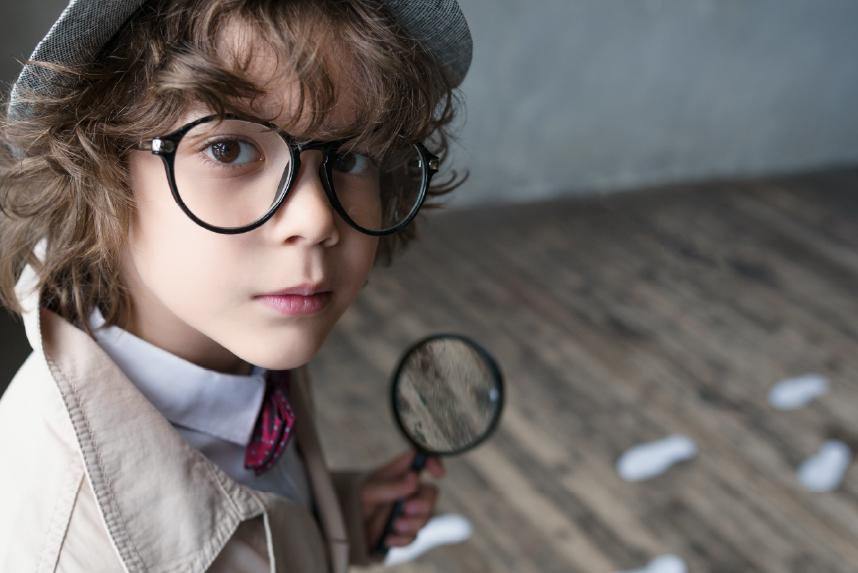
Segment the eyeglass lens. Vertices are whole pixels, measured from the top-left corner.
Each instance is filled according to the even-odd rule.
[[[253,224],[268,213],[294,174],[292,153],[288,144],[277,131],[261,124],[233,119],[224,119],[201,123],[186,133],[178,145],[175,156],[174,171],[177,192],[189,210],[201,220],[216,227],[237,228]],[[405,220],[419,201],[426,174],[416,145],[404,145],[387,151],[380,157],[342,147],[331,154],[328,161],[328,178],[334,194],[351,222],[367,230],[376,231],[390,228]]]

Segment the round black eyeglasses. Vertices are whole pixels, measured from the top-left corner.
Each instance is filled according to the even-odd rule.
[[[322,154],[319,176],[329,202],[341,218],[358,231],[375,236],[392,234],[402,229],[412,221],[425,201],[432,177],[438,171],[440,160],[420,143],[393,144],[379,156],[359,149],[347,140],[329,141],[299,141],[273,124],[231,114],[206,116],[189,123],[170,134],[142,142],[138,147],[161,157],[174,200],[191,220],[210,231],[223,234],[236,234],[251,231],[268,221],[285,201],[300,168],[301,152],[318,149]]]

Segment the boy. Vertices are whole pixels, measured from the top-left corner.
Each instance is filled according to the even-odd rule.
[[[393,500],[407,497],[406,509],[386,545],[407,545],[432,514],[438,491],[407,471],[412,454],[404,454],[373,472],[327,472],[312,421],[312,406],[306,366],[366,281],[370,268],[414,237],[413,219],[428,196],[450,192],[457,182],[430,183],[446,150],[445,128],[454,117],[453,94],[470,63],[470,35],[456,2],[384,0],[164,0],[108,2],[73,0],[32,57],[13,89],[3,133],[0,297],[6,306],[22,315],[33,350],[0,402],[0,507],[0,571],[345,571],[349,563],[368,563]],[[427,467],[436,478],[444,474],[439,460]]]

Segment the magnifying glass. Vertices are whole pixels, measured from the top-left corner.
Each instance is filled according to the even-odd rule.
[[[502,375],[495,359],[481,346],[467,337],[454,334],[436,334],[418,341],[405,351],[393,374],[391,389],[391,404],[395,421],[405,438],[418,450],[410,469],[420,474],[429,456],[447,456],[460,454],[477,446],[490,436],[499,422],[504,402],[504,393]],[[405,500],[400,499],[395,502],[374,552],[385,556],[388,550],[384,540],[393,530],[393,523],[401,514]]]

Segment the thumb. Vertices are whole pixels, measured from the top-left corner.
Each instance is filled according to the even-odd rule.
[[[372,478],[393,479],[407,472],[416,454],[416,450],[411,449],[401,453],[373,472]]]
[[[362,500],[364,504],[371,505],[392,502],[400,498],[404,498],[417,491],[419,484],[418,475],[413,472],[410,472],[398,478],[392,479],[381,479],[369,480],[366,482],[362,491]]]

